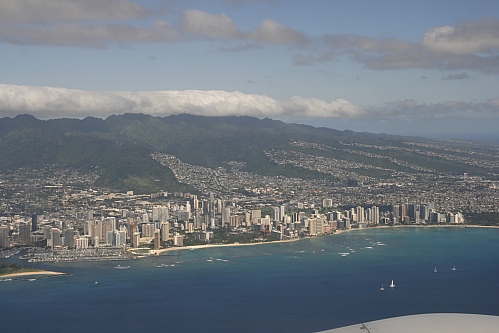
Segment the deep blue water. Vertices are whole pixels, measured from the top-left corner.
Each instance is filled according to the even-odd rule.
[[[71,273],[75,275],[30,281],[22,280],[0,282],[0,322],[16,332],[144,332],[149,330],[163,332],[312,332],[401,315],[436,312],[456,312],[499,315],[499,230],[467,228],[393,228],[357,231],[288,243],[169,252],[167,256],[152,257],[128,262],[41,264],[36,267]],[[116,264],[132,266],[128,270],[115,269]],[[397,286],[393,289],[388,287],[392,278]],[[383,283],[386,291],[378,290]]]

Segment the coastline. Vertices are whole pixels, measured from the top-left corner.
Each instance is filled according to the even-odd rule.
[[[166,249],[151,250],[146,254],[143,255],[134,253],[132,248],[128,251],[140,258],[152,255],[160,255],[160,254],[172,251],[189,250],[206,249],[204,248],[221,247],[244,246],[251,246],[267,244],[271,244],[293,242],[312,237],[305,237],[289,240],[280,240],[266,242],[246,243],[217,244],[210,244],[187,246],[164,248]],[[374,227],[360,228],[354,228],[339,230],[337,230],[333,233],[321,235],[321,236],[330,235],[336,235],[355,230],[365,230],[381,228],[383,229],[388,228],[486,228],[499,229],[499,226],[465,225],[467,224],[445,225],[433,225],[420,224],[416,225],[393,225],[395,226],[382,225]]]
[[[0,279],[7,278],[14,278],[27,276],[36,275],[48,275],[46,276],[53,275],[65,275],[66,273],[51,271],[41,270],[37,270],[35,271],[23,272],[4,274],[6,275],[0,275]]]
[[[220,244],[210,244],[198,245],[178,247],[172,247],[163,249],[153,250],[149,250],[149,255],[159,255],[163,253],[171,251],[186,250],[192,250],[209,248],[216,247],[222,247],[245,246],[250,246],[268,244],[285,243],[298,241],[306,238],[299,238],[295,239],[278,241],[260,242],[250,243],[242,243]]]

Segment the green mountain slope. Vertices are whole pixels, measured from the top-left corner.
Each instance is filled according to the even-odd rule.
[[[495,160],[496,146],[475,146],[465,143],[448,143],[427,139],[345,131],[294,124],[288,124],[267,118],[261,119],[250,117],[207,117],[182,114],[160,118],[142,114],[127,114],[100,118],[39,120],[29,115],[0,119],[0,170],[45,164],[56,164],[81,168],[98,166],[105,170],[95,184],[121,190],[148,192],[156,190],[189,191],[193,189],[179,183],[171,170],[150,158],[150,152],[160,152],[174,155],[185,163],[212,168],[219,167],[230,161],[244,162],[244,170],[262,175],[278,175],[308,179],[335,179],[334,172],[320,170],[323,164],[339,165],[343,171],[372,177],[389,178],[393,172],[414,173],[465,173],[485,176],[499,172]],[[471,149],[479,154],[471,155],[465,151]],[[476,163],[469,158],[481,161]]]

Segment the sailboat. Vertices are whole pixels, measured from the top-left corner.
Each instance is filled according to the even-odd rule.
[[[384,288],[383,283],[380,289],[382,291],[384,291]]]
[[[437,268],[435,266],[434,271],[434,273],[437,273]]]
[[[392,288],[396,287],[395,286],[394,282],[392,279],[390,286]]]
[[[454,272],[456,269],[455,264],[452,269]]]

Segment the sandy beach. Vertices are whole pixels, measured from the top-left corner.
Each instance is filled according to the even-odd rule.
[[[36,270],[38,271],[21,272],[17,273],[13,273],[2,275],[0,275],[0,279],[9,278],[14,278],[27,276],[38,275],[63,275],[67,273],[41,270]]]
[[[164,249],[154,250],[150,250],[148,254],[154,255],[158,255],[162,253],[170,251],[183,250],[192,250],[208,248],[217,247],[222,247],[245,246],[250,246],[268,244],[285,243],[298,241],[305,238],[297,238],[297,239],[278,241],[263,242],[247,243],[242,243],[220,244],[213,244],[199,245],[179,247],[173,247]]]
[[[290,240],[276,241],[265,242],[245,243],[219,244],[211,244],[188,246],[178,247],[174,247],[149,251],[148,255],[159,255],[163,253],[171,251],[184,250],[192,250],[216,247],[248,246],[282,243],[299,241],[300,240],[309,238],[311,237],[304,237]],[[361,228],[362,229],[356,228],[337,230],[331,234],[325,234],[328,235],[336,235],[355,230],[370,230],[380,228],[384,229],[387,228],[499,228],[499,226],[464,225],[463,224],[449,225],[434,225],[418,224],[416,225],[394,225],[396,226],[380,225],[375,227]],[[135,249],[128,250],[133,253]],[[147,254],[142,254],[144,256],[147,256]],[[136,254],[140,257],[141,254]]]

